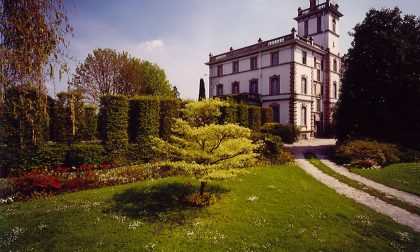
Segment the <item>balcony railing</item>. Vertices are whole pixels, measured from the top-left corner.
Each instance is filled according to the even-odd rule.
[[[298,16],[303,16],[311,13],[314,12],[328,8],[330,8],[330,9],[338,12],[338,5],[336,4],[331,3],[330,0],[327,0],[326,2],[315,6],[314,8],[308,8],[303,10],[299,8],[298,11]]]

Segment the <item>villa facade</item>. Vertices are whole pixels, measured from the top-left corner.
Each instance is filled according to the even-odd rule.
[[[229,97],[253,104],[272,108],[274,121],[282,123],[292,123],[301,129],[303,138],[307,138],[321,136],[327,132],[332,121],[332,115],[340,94],[340,73],[341,57],[339,52],[340,38],[340,19],[343,15],[339,12],[337,4],[333,4],[328,0],[321,4],[315,0],[309,0],[310,8],[304,9],[298,8],[298,14],[296,18],[298,30],[292,29],[290,34],[266,41],[259,39],[257,44],[234,50],[232,47],[228,52],[214,56],[210,54],[207,64],[209,68],[209,93],[211,98],[216,97],[224,98]]]

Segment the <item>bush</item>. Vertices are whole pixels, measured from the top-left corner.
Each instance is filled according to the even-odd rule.
[[[261,111],[260,107],[254,106],[249,106],[248,109],[248,127],[253,130],[258,129],[261,125]]]
[[[62,186],[60,178],[55,176],[50,175],[41,173],[36,171],[31,171],[33,172],[26,173],[18,177],[13,179],[13,186],[16,191],[22,194],[26,195],[30,195],[35,192],[41,192],[50,193],[55,192],[60,190]]]
[[[76,177],[70,179],[63,185],[64,189],[72,191],[73,190],[84,190],[86,189],[99,187],[99,176],[95,173],[91,171],[89,171],[80,174]]]
[[[221,124],[225,124],[230,123],[234,124],[238,123],[238,112],[237,105],[234,103],[230,103],[221,108],[222,115],[220,117],[219,123]]]
[[[264,124],[273,122],[273,115],[272,108],[270,107],[261,107],[261,125],[265,125]]]
[[[179,99],[163,98],[160,101],[160,122],[159,137],[165,140],[169,139],[171,135],[171,131],[174,121],[174,119],[179,117],[180,115],[180,108],[181,104]]]
[[[36,150],[35,154],[31,159],[31,164],[29,168],[44,168],[53,169],[63,165],[65,161],[66,156],[69,150],[69,146],[62,144],[46,144],[41,146]]]
[[[191,206],[200,207],[208,206],[214,204],[216,201],[216,196],[212,193],[208,192],[204,192],[202,196],[198,193],[194,193],[190,194],[185,197],[185,202]]]
[[[83,120],[83,97],[81,93],[77,92],[62,92],[57,94],[57,100],[55,106],[55,111],[53,120],[55,127],[55,132],[56,134],[54,138],[56,142],[65,143],[72,143],[76,142],[80,139],[81,135],[81,131],[84,123]]]
[[[260,131],[264,133],[267,133],[278,136],[280,137],[283,143],[291,144],[295,142],[297,140],[300,133],[297,127],[292,124],[271,123],[267,123],[261,127]]]
[[[83,122],[81,126],[80,133],[80,140],[85,141],[91,141],[96,139],[97,137],[97,123],[98,117],[96,111],[96,107],[92,106],[84,106],[83,109]]]
[[[151,137],[156,137],[159,135],[160,121],[160,105],[159,101],[157,97],[147,96],[142,97],[138,96],[133,98],[129,100],[129,135],[130,143],[134,143],[134,152],[135,156],[131,156],[136,160],[138,159],[147,161],[152,157],[151,144]]]
[[[262,161],[268,162],[272,164],[280,164],[293,163],[294,159],[293,153],[285,149],[280,137],[272,134],[259,132],[255,130],[252,134],[252,138],[255,143],[261,143],[260,147],[259,147],[258,151],[261,155]]]
[[[128,101],[126,96],[120,95],[106,95],[101,97],[100,104],[100,110],[98,120],[98,125],[100,138],[103,142],[106,151],[108,155],[112,158],[118,158],[125,155],[127,150],[128,144]]]
[[[336,149],[335,156],[338,162],[346,164],[350,164],[362,160],[371,160],[382,166],[398,162],[400,161],[398,147],[395,145],[366,140],[352,140],[339,144]]]
[[[248,106],[245,104],[242,103],[237,106],[238,119],[237,123],[241,126],[244,127],[248,127],[249,124],[248,119],[249,115]]]
[[[73,166],[78,167],[84,165],[99,165],[105,161],[105,150],[102,145],[94,144],[89,144],[81,143],[77,144],[71,145],[67,154],[64,164],[65,166],[69,167]]]

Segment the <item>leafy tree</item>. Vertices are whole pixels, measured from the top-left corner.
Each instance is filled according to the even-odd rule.
[[[197,127],[216,123],[219,121],[219,117],[222,115],[221,108],[228,105],[227,101],[223,101],[218,99],[207,99],[209,100],[204,100],[196,102],[191,102],[185,105],[185,109],[181,110],[184,116],[190,125]]]
[[[199,100],[201,100],[206,99],[205,86],[205,84],[203,78],[200,79],[199,95]]]
[[[98,103],[100,96],[108,94],[120,94],[128,96],[143,95],[174,96],[171,87],[164,71],[158,65],[131,57],[125,52],[119,53],[112,49],[95,49],[92,54],[88,55],[84,62],[77,67],[71,85],[85,93],[88,99],[95,103]]]
[[[370,10],[361,24],[356,25],[352,34],[354,39],[348,53],[347,66],[343,79],[342,92],[337,108],[336,115],[337,135],[340,140],[366,137],[384,141],[390,141],[402,144],[420,147],[420,136],[419,132],[420,126],[420,106],[418,106],[418,100],[420,96],[420,70],[419,66],[420,44],[420,20],[414,16],[402,16],[399,8],[392,9]]]
[[[177,166],[201,180],[200,194],[202,197],[208,180],[226,178],[233,176],[238,171],[233,169],[247,166],[254,163],[258,154],[254,152],[258,149],[259,145],[254,143],[251,139],[251,130],[234,124],[229,124],[219,125],[215,124],[214,118],[220,117],[220,109],[216,109],[222,102],[218,100],[202,100],[204,101],[189,103],[185,109],[184,113],[189,115],[190,122],[181,119],[177,119],[172,129],[173,133],[170,140],[165,141],[159,138],[154,138],[154,150],[167,159],[175,163],[173,165]],[[202,109],[207,106],[211,108],[206,115],[202,117]]]
[[[0,81],[3,95],[6,87],[24,84],[41,88],[45,88],[44,78],[46,74],[52,77],[54,74],[54,68],[58,63],[60,76],[66,68],[66,63],[62,60],[65,55],[64,48],[67,46],[66,37],[72,31],[62,0],[0,0]]]

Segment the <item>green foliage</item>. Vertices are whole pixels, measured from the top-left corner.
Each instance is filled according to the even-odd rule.
[[[205,99],[206,99],[205,86],[204,80],[201,77],[200,82],[199,91],[199,95],[198,99],[199,101]]]
[[[264,124],[273,122],[273,112],[271,107],[261,107],[261,124],[264,125]]]
[[[128,100],[126,96],[120,95],[106,95],[101,97],[101,102],[99,115],[98,119],[98,123],[100,138],[103,142],[105,149],[107,153],[111,158],[115,158],[119,156],[124,156],[128,146]]]
[[[77,167],[83,165],[99,165],[105,161],[105,150],[103,146],[98,144],[90,144],[81,143],[77,144],[71,145],[67,154],[64,164],[67,167],[73,166]]]
[[[31,158],[30,165],[27,166],[28,169],[35,168],[42,168],[55,169],[55,168],[63,165],[69,149],[68,145],[62,144],[46,144],[37,148],[33,157]]]
[[[216,123],[218,122],[221,115],[221,108],[227,105],[227,102],[216,99],[206,99],[208,100],[203,100],[196,102],[190,102],[186,104],[184,109],[182,109],[183,117],[188,123],[194,127],[199,127]]]
[[[84,107],[83,97],[80,92],[72,92],[62,92],[57,94],[57,100],[55,104],[55,116],[53,119],[56,133],[55,137],[55,141],[62,143],[74,143],[81,139],[81,133],[84,122],[84,117],[83,116],[84,112],[83,105]]]
[[[147,96],[142,97],[135,97],[129,100],[129,135],[130,143],[135,143],[134,150],[131,152],[136,155],[135,159],[145,160],[149,160],[152,156],[151,147],[151,137],[156,137],[159,135],[160,119],[160,103],[157,97]]]
[[[389,164],[395,163],[400,161],[398,147],[395,145],[365,140],[352,140],[354,141],[349,141],[339,144],[336,149],[335,156],[340,163],[350,164],[356,162],[363,160],[371,160],[378,164],[382,166]]]
[[[232,102],[230,102],[220,108],[222,113],[219,120],[220,124],[234,124],[238,122],[238,113],[237,104]]]
[[[248,121],[249,115],[248,107],[246,104],[242,103],[241,103],[237,106],[238,118],[238,124],[243,127],[248,127],[249,123]]]
[[[261,125],[261,111],[260,107],[254,106],[249,106],[248,109],[248,127],[253,130],[254,130],[258,129]]]
[[[420,106],[418,106],[418,100],[420,96],[420,71],[418,57],[420,50],[419,44],[420,32],[420,19],[410,15],[402,16],[401,11],[397,8],[394,9],[369,10],[364,20],[356,25],[352,34],[353,38],[352,46],[349,50],[346,62],[347,68],[344,74],[340,98],[336,112],[336,128],[338,140],[345,140],[353,138],[367,138],[387,142],[392,142],[414,148],[420,149],[420,136],[419,132],[420,126]]]
[[[34,88],[23,86],[9,87],[4,95],[4,102],[2,106],[0,130],[1,131],[0,156],[0,165],[10,171],[16,171],[25,169],[25,163],[30,162],[30,158],[38,146],[44,144],[48,136],[48,114],[46,108],[46,101],[44,99],[46,95]]]
[[[179,99],[169,98],[161,98],[160,101],[160,122],[159,137],[165,140],[169,139],[171,134],[171,130],[175,120],[177,118],[180,116],[180,110],[181,102]]]
[[[272,134],[280,137],[283,143],[291,144],[297,140],[299,135],[299,131],[297,127],[292,124],[271,123],[267,123],[261,127],[260,130],[261,132],[266,133]]]
[[[208,192],[204,192],[203,195],[195,192],[190,194],[185,197],[185,202],[190,205],[193,206],[198,207],[202,207],[211,205],[215,203],[217,199],[215,195],[212,193]]]
[[[260,159],[263,163],[267,162],[271,164],[288,164],[294,162],[294,155],[289,151],[285,149],[280,137],[269,133],[263,133],[259,131],[252,131],[252,138],[255,143],[259,143],[258,153],[260,154]]]
[[[80,130],[80,139],[83,141],[91,141],[96,139],[97,137],[97,128],[98,116],[96,112],[97,108],[93,106],[85,105],[83,108],[83,121],[82,126]]]

